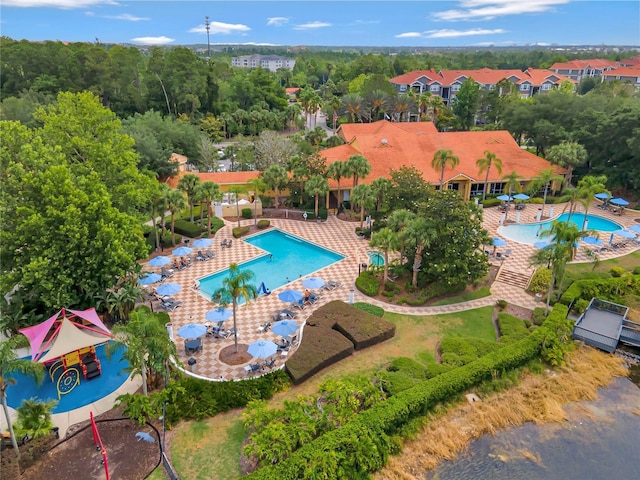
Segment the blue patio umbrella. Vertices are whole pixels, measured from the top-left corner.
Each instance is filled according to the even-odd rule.
[[[630,230],[634,232],[640,233],[640,225],[633,225],[629,227],[629,231]]]
[[[603,192],[595,194],[595,198],[601,199],[602,200],[606,200],[610,198],[611,196],[610,194],[605,192]]]
[[[601,245],[605,243],[600,239],[596,237],[590,236],[586,236],[581,239],[584,243],[592,245]]]
[[[302,285],[307,288],[316,289],[321,288],[324,284],[325,286],[325,282],[322,278],[316,277],[311,277],[307,278],[302,281]]]
[[[283,336],[287,336],[292,334],[296,332],[299,328],[298,323],[293,320],[280,320],[282,321],[275,322],[271,328],[273,332],[277,335]]]
[[[527,195],[522,193],[515,194],[513,198],[517,200],[526,200],[530,199],[530,196]]]
[[[506,246],[507,244],[508,243],[504,240],[498,237],[494,237],[492,242],[493,246],[500,247]]]
[[[207,238],[202,238],[195,240],[192,244],[194,247],[199,248],[205,248],[210,246],[214,243],[211,239]]]
[[[504,195],[504,194],[497,197],[495,197],[499,200],[504,201],[511,201],[512,199],[513,198],[508,195]]]
[[[177,334],[185,339],[198,338],[206,334],[207,329],[206,326],[199,324],[188,324],[183,326],[178,329]]]
[[[157,294],[161,296],[167,296],[172,295],[178,293],[182,289],[181,285],[174,283],[166,283],[156,288]]]
[[[278,294],[278,298],[282,301],[287,302],[297,302],[303,298],[303,294],[299,291],[298,290],[288,289]]]
[[[277,345],[273,341],[261,339],[255,342],[251,343],[247,349],[248,353],[254,357],[263,358],[269,357],[273,355],[277,352]]]
[[[177,248],[172,251],[172,254],[178,256],[184,256],[189,254],[192,253],[193,249],[188,247],[182,246]]]
[[[157,256],[149,261],[149,265],[155,267],[160,267],[170,263],[171,259],[167,256]]]
[[[220,307],[207,311],[205,315],[205,319],[209,321],[216,322],[222,322],[228,319],[233,315],[233,311],[230,309]]]
[[[620,206],[624,206],[629,205],[629,202],[625,200],[622,198],[615,198],[610,200],[610,203],[616,205]]]
[[[544,240],[542,241],[538,241],[533,244],[535,248],[542,249],[547,247],[551,245],[552,244],[548,241]]]
[[[612,233],[627,239],[632,239],[636,237],[636,234],[628,230],[622,229],[620,229],[615,231]]]
[[[147,285],[155,283],[161,280],[162,276],[156,273],[151,273],[143,277],[142,277],[138,279],[138,283],[143,285]]]

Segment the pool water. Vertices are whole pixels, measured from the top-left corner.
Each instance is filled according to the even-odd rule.
[[[61,396],[59,400],[56,386],[51,380],[47,370],[43,381],[39,386],[32,377],[18,373],[12,373],[7,376],[15,379],[17,383],[9,386],[7,390],[7,400],[10,407],[17,409],[24,399],[36,398],[43,401],[55,399],[58,403],[53,410],[53,413],[62,413],[88,405],[110,394],[119,388],[128,378],[129,374],[123,371],[130,364],[122,357],[123,351],[115,348],[114,342],[109,342],[111,356],[108,355],[104,344],[96,347],[96,356],[100,360],[102,375],[86,381],[80,374],[80,383],[73,390]]]
[[[374,266],[383,266],[384,264],[384,255],[378,252],[374,251],[368,251],[367,254],[369,258],[370,264]]]
[[[553,221],[567,222],[570,214],[564,213],[556,218],[548,221],[525,224],[519,224],[503,226],[498,229],[498,233],[508,239],[521,243],[533,244],[541,239],[539,236],[539,232],[550,228]],[[611,232],[624,228],[617,223],[599,216],[586,214],[587,222],[586,229],[591,230],[596,230],[604,232]],[[585,218],[585,213],[572,213],[569,222],[582,229]]]
[[[244,241],[264,251],[264,254],[240,265],[241,270],[250,270],[255,274],[253,283],[258,289],[263,282],[265,287],[271,291],[301,277],[314,272],[341,260],[346,257],[342,255],[277,229],[242,239]],[[222,286],[222,282],[229,275],[229,269],[202,278],[199,282],[199,289],[202,294],[210,298],[215,291]]]

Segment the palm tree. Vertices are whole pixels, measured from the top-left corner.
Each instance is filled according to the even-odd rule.
[[[311,195],[314,195],[315,199],[315,217],[318,218],[319,206],[319,196],[321,195],[326,196],[329,190],[329,186],[327,180],[323,176],[319,175],[314,175],[306,182],[305,187],[306,191]]]
[[[360,229],[362,230],[364,222],[364,214],[366,209],[369,208],[375,204],[375,197],[372,190],[370,186],[365,184],[361,184],[354,187],[351,191],[351,202],[360,207]]]
[[[576,208],[576,204],[580,199],[581,193],[576,187],[570,186],[562,190],[564,194],[566,191],[566,194],[562,196],[561,200],[568,203],[563,210],[564,213],[568,207],[569,213],[567,221],[569,221]]]
[[[583,165],[587,159],[587,154],[586,150],[581,144],[574,142],[562,142],[561,144],[552,146],[547,155],[547,159],[553,164],[556,164],[568,170],[565,179],[565,186],[571,185],[572,175],[574,168]]]
[[[419,116],[421,121],[425,120],[427,116],[427,112],[431,103],[431,99],[432,95],[428,90],[418,96],[417,101],[419,112]]]
[[[389,228],[385,227],[376,232],[376,235],[371,237],[370,246],[374,248],[380,248],[384,253],[384,266],[383,281],[385,284],[388,280],[388,270],[389,262],[388,255],[389,251],[396,251],[398,244],[398,235]]]
[[[155,314],[145,311],[134,311],[131,315],[130,321],[125,324],[114,325],[113,332],[116,341],[121,346],[128,347],[123,350],[123,355],[129,363],[127,370],[134,375],[139,374],[142,379],[143,395],[148,395],[148,375],[165,370],[169,358],[176,355],[175,343],[170,339],[166,329]]]
[[[195,193],[196,187],[200,184],[201,180],[197,175],[191,174],[187,174],[180,178],[177,186],[178,190],[185,192],[187,196],[188,202],[190,209],[190,220],[192,224],[194,219],[193,209],[194,211]]]
[[[353,185],[355,188],[358,184],[359,179],[364,178],[371,172],[371,165],[365,157],[361,155],[351,155],[346,163],[347,169],[353,176]]]
[[[208,225],[207,229],[209,237],[211,234],[211,227],[212,207],[212,203],[216,200],[220,198],[220,192],[219,185],[211,181],[208,181],[201,184],[197,187],[196,194],[199,199],[206,204],[207,209]]]
[[[479,169],[479,173],[481,174],[486,171],[485,183],[483,191],[482,200],[485,200],[488,189],[489,177],[491,167],[494,166],[498,173],[498,174],[502,174],[502,160],[497,157],[495,153],[485,150],[484,157],[476,160],[476,165]]]
[[[392,186],[391,181],[382,177],[378,177],[380,178],[375,179],[371,184],[372,189],[376,198],[376,211],[380,211],[388,193]]]
[[[350,117],[352,123],[355,123],[363,118],[364,114],[363,109],[364,100],[363,100],[362,96],[356,93],[350,93],[342,97],[342,112]]]
[[[166,183],[161,183],[154,197],[152,198],[150,207],[155,236],[155,245],[156,251],[160,246],[161,239],[159,235],[157,222],[159,216],[164,226],[164,217],[167,207],[166,197],[170,187]]]
[[[29,345],[26,337],[22,335],[15,335],[5,340],[0,341],[0,397],[11,440],[12,445],[18,457],[19,453],[16,437],[13,428],[7,402],[7,395],[6,390],[10,384],[16,384],[16,380],[10,376],[13,373],[19,373],[32,376],[40,383],[44,377],[45,370],[43,364],[32,362],[31,360],[19,359],[16,353],[17,349]]]
[[[432,223],[423,217],[416,217],[407,225],[406,232],[406,237],[415,244],[416,248],[412,272],[412,283],[413,287],[417,287],[417,279],[421,264],[423,251],[430,245],[433,240],[437,238],[438,232]]]
[[[253,189],[254,193],[254,225],[257,225],[257,202],[259,198],[260,193],[265,191],[268,187],[261,177],[256,177],[248,182],[248,185]]]
[[[380,119],[380,115],[381,111],[384,114],[389,101],[389,97],[385,91],[381,90],[372,90],[367,97],[367,103],[370,109],[370,121],[372,122]]]
[[[554,168],[550,168],[541,171],[539,176],[535,177],[529,187],[530,194],[536,192],[541,189],[539,188],[544,188],[542,209],[541,218],[544,217],[544,208],[545,208],[548,190],[549,187],[552,182],[560,181],[564,180],[562,176],[556,174]]]
[[[327,171],[327,176],[337,181],[338,187],[338,191],[337,195],[338,199],[338,208],[341,205],[343,200],[341,194],[341,179],[349,174],[348,168],[345,162],[338,160],[330,164]]]
[[[551,268],[552,277],[549,285],[546,302],[546,312],[548,312],[550,307],[550,303],[554,288],[557,276],[562,270],[567,261],[567,257],[569,256],[569,245],[552,243],[548,246],[538,250],[530,257],[529,261],[531,266],[547,266]]]
[[[237,331],[237,311],[238,299],[243,298],[247,302],[258,297],[258,293],[256,287],[250,282],[255,276],[253,272],[249,270],[241,271],[237,263],[232,263],[229,267],[229,274],[223,281],[223,286],[213,293],[212,300],[217,301],[223,306],[229,303],[229,299],[231,299],[233,312],[234,335],[235,349],[236,353],[238,352]]]
[[[587,175],[578,182],[578,186],[580,201],[585,209],[585,216],[582,230],[586,229],[587,225],[587,214],[596,194],[604,192],[610,194],[606,189],[605,184],[606,186],[607,179],[606,175],[595,176],[591,175]]]
[[[52,412],[58,402],[56,400],[42,401],[36,398],[25,399],[17,409],[18,417],[15,428],[18,433],[18,438],[28,434],[33,438],[37,438],[45,436],[49,434],[54,426],[51,418]]]
[[[404,116],[406,118],[406,122],[410,120],[410,115],[411,111],[415,109],[415,102],[411,96],[407,94],[403,94],[396,97],[394,102],[393,107],[397,119],[401,122]]]
[[[511,173],[501,177],[506,180],[505,185],[505,189],[507,187],[508,195],[511,198],[514,191],[519,191],[521,188],[520,181],[519,183],[520,178],[516,172],[512,171]],[[508,208],[505,214],[505,223],[507,222],[508,214]]]
[[[458,165],[460,161],[458,157],[454,155],[452,151],[444,149],[439,149],[434,155],[431,162],[431,166],[437,171],[440,170],[440,190],[443,189],[445,169],[448,165],[453,169]]]
[[[229,188],[228,192],[234,194],[236,206],[238,227],[240,227],[240,211],[239,206],[240,194],[246,193],[247,189],[240,185],[233,185]]]
[[[172,245],[175,246],[175,214],[181,212],[186,206],[186,200],[183,193],[179,190],[172,189],[168,191],[166,198],[167,203],[167,207],[171,214],[171,227]]]
[[[275,208],[278,209],[279,207],[279,190],[287,186],[288,180],[288,176],[287,171],[284,167],[275,164],[268,167],[266,171],[264,171],[262,176],[264,181],[270,188],[274,190],[275,198]]]
[[[406,209],[394,210],[387,220],[387,226],[394,232],[398,234],[400,246],[401,264],[402,262],[405,250],[405,242],[406,238],[405,231],[407,227],[415,217],[414,213]]]

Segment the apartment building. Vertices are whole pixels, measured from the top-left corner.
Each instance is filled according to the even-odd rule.
[[[289,70],[293,70],[295,63],[295,59],[276,55],[263,55],[255,54],[253,55],[244,55],[236,57],[232,57],[232,66],[247,68],[255,68],[260,67],[275,73],[279,68],[284,68]]]

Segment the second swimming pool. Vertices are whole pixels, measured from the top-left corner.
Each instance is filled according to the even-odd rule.
[[[519,224],[503,226],[498,229],[498,233],[508,239],[521,243],[533,244],[541,239],[539,236],[540,231],[547,230],[550,228],[553,221],[567,222],[570,214],[565,213],[552,220],[527,224]],[[599,216],[586,214],[587,222],[586,229],[607,232],[611,232],[624,228],[617,223]],[[585,218],[585,213],[572,213],[569,221],[582,230]]]
[[[242,240],[266,251],[263,255],[239,265],[242,270],[246,269],[252,271],[255,275],[253,282],[257,288],[263,283],[267,289],[273,290],[301,277],[316,271],[343,259],[343,255],[314,244],[295,236],[276,229],[265,232]],[[199,282],[199,289],[202,294],[210,298],[215,291],[222,286],[222,281],[229,275],[229,270],[227,269],[202,278]]]

